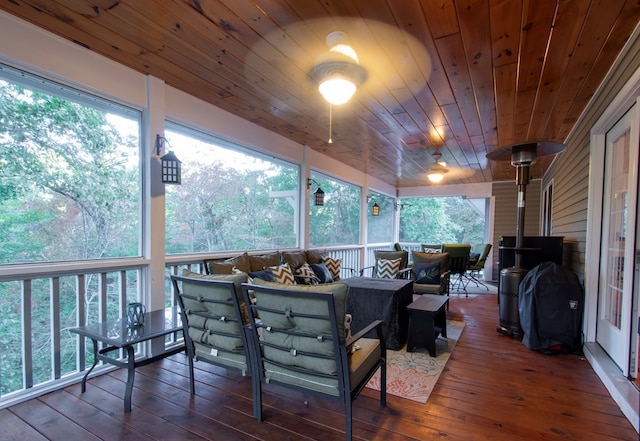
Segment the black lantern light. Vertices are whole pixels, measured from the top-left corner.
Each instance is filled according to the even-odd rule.
[[[170,151],[160,158],[161,164],[161,172],[162,182],[166,184],[181,184],[181,162],[172,151]],[[158,134],[156,138],[156,155],[159,155],[161,149],[165,143],[168,144],[166,138],[162,137]]]
[[[373,201],[374,203],[372,207],[371,214],[373,216],[379,216],[380,212],[380,207],[377,203],[375,199],[370,196],[367,196],[367,204]]]
[[[320,188],[318,183],[312,179],[308,177],[307,184],[307,188],[310,188],[313,182],[316,186],[318,186],[317,190],[314,193],[314,205],[317,206],[324,206],[324,195],[325,195],[324,191]]]

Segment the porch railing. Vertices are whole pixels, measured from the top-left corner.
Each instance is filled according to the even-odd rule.
[[[0,404],[2,408],[78,381],[93,362],[92,346],[76,335],[69,332],[70,328],[123,317],[127,303],[141,300],[143,282],[142,278],[149,263],[141,259],[125,259],[66,263],[15,265],[8,271],[4,267],[0,274]],[[342,259],[343,278],[353,275],[347,268],[358,270],[370,261],[374,247],[353,246],[322,248],[330,257]],[[165,306],[176,305],[176,300],[168,275],[180,273],[184,267],[201,273],[203,256],[166,256]],[[165,346],[176,344],[175,337],[168,337]],[[94,372],[100,373],[112,367],[98,366]],[[389,250],[390,244],[377,245]],[[137,350],[144,353],[144,346]],[[231,256],[215,255],[222,258]]]

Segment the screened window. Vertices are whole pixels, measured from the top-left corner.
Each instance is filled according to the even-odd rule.
[[[270,249],[286,247],[296,247],[298,243],[299,167],[295,165],[273,158],[183,126],[168,122],[165,131],[170,147],[182,163],[182,185],[166,185],[166,254],[245,250]]]
[[[487,200],[483,198],[472,199],[457,196],[453,197],[411,198],[402,199],[400,215],[400,242],[407,242],[437,244],[446,243],[468,243],[472,244],[485,243]]]
[[[0,263],[19,263],[97,259],[141,256],[140,198],[140,112],[128,108],[0,64],[0,238]]]
[[[395,199],[393,198],[370,190],[367,211],[367,243],[371,244],[378,243],[386,243],[393,241],[393,225],[395,213]],[[374,215],[374,208],[377,204],[378,214]]]
[[[353,245],[359,243],[360,229],[360,210],[361,188],[344,182],[333,179],[325,175],[315,172],[311,172],[312,184],[310,190],[310,227],[309,238],[311,247],[318,247],[338,245]],[[318,186],[324,191],[324,206],[316,206],[314,202],[314,193]]]

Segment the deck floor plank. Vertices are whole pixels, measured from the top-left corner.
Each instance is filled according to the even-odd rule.
[[[379,406],[379,392],[366,389],[355,402],[353,414],[354,439],[372,441],[429,440],[466,441],[563,440],[636,441],[638,434],[616,405],[587,361],[580,355],[548,356],[528,349],[520,342],[495,331],[499,321],[496,294],[464,295],[452,294],[447,318],[466,321],[465,328],[427,403],[423,404],[389,395],[386,409]],[[264,385],[263,423],[256,421],[252,415],[251,382],[249,378],[205,363],[196,363],[196,396],[190,396],[187,359],[182,353],[136,370],[131,414],[123,413],[123,400],[126,377],[125,370],[117,370],[88,380],[87,393],[82,394],[78,383],[0,411],[1,438],[21,440],[124,439],[237,440],[265,441],[280,440],[344,440],[345,422],[343,409],[332,401],[309,396],[272,385]]]

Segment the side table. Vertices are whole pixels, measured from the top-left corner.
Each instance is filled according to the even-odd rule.
[[[420,347],[426,348],[432,357],[436,357],[435,341],[439,334],[446,338],[447,337],[446,326],[446,313],[445,308],[448,302],[448,296],[424,294],[407,306],[410,315],[409,320],[409,326],[407,346],[407,352],[413,352],[415,348]]]
[[[98,323],[70,329],[71,332],[90,338],[93,343],[94,363],[84,376],[81,385],[81,393],[86,392],[86,380],[99,361],[126,368],[128,372],[125,392],[124,407],[124,412],[131,412],[131,398],[135,372],[135,368],[140,367],[185,350],[184,343],[156,355],[135,360],[134,345],[159,337],[165,336],[183,329],[180,316],[179,308],[176,306],[168,308],[144,313],[144,324],[133,328],[127,327],[125,318]],[[126,360],[109,357],[107,353],[124,348],[126,352]],[[98,351],[98,342],[102,343],[106,346]]]

